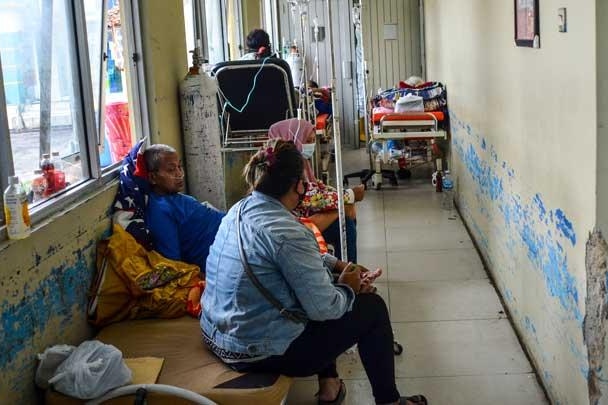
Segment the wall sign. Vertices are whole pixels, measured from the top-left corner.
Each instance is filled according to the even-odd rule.
[[[539,15],[539,0],[514,0],[515,42],[517,46],[539,48],[540,44]]]

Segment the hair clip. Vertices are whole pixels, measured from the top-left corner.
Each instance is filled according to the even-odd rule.
[[[268,147],[265,151],[265,155],[268,167],[272,167],[275,163],[276,159],[273,148],[272,147]]]

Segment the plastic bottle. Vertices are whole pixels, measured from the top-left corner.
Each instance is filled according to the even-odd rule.
[[[46,178],[45,178],[42,169],[38,169],[34,171],[35,176],[32,182],[33,202],[37,202],[43,199],[45,195],[47,186]]]
[[[53,194],[55,191],[54,182],[55,184],[54,173],[54,166],[51,159],[50,154],[43,154],[41,162],[40,167],[43,172],[43,175],[46,180],[47,184],[47,188],[46,188],[44,196],[47,197]]]
[[[66,175],[64,169],[64,165],[62,160],[59,155],[59,152],[52,152],[52,158],[51,162],[53,163],[54,169],[54,192],[64,189],[66,186]]]
[[[19,181],[19,178],[15,176],[9,176],[9,186],[4,193],[4,210],[8,236],[11,239],[24,239],[30,235],[30,220],[28,208],[27,196]]]
[[[436,172],[436,181],[435,185],[436,189],[436,192],[442,192],[443,190],[443,182],[441,169]]]
[[[443,185],[442,208],[446,210],[451,210],[455,207],[453,205],[454,193],[454,184],[452,179],[450,175],[450,171],[446,170],[442,179]]]

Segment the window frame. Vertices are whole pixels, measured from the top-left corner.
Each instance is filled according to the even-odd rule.
[[[83,172],[85,180],[30,208],[30,217],[33,228],[59,212],[64,211],[75,204],[83,201],[102,189],[117,178],[121,162],[102,168],[100,164],[99,148],[101,125],[97,125],[95,114],[92,75],[89,56],[88,41],[84,3],[80,1],[66,1],[68,37],[74,46],[70,57],[73,70],[74,92],[74,102],[83,114],[82,120],[77,125],[82,124],[82,128],[77,128]],[[125,24],[125,40],[129,43],[131,51],[128,63],[132,63],[133,72],[129,89],[130,93],[134,127],[137,140],[141,140],[149,131],[149,119],[145,83],[145,71],[139,9],[139,0],[120,0],[129,24]],[[2,68],[2,61],[0,55],[0,188],[0,205],[3,205],[3,192],[8,186],[8,177],[15,173],[14,167]],[[3,210],[0,210],[0,243],[8,238]],[[104,11],[108,0],[102,0]],[[104,43],[101,50],[105,49]]]

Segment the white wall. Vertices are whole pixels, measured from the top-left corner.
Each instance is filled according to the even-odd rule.
[[[369,72],[368,81],[368,94],[376,94],[379,88],[386,89],[394,87],[399,81],[404,80],[413,75],[422,76],[422,70],[420,30],[420,13],[418,0],[362,0],[362,25],[364,41],[364,50]],[[397,25],[397,39],[385,39],[384,30],[385,25]]]
[[[596,222],[596,47],[595,0],[540,0],[541,49],[515,47],[514,41],[513,1],[465,0],[425,0],[425,28],[428,77],[447,84],[451,126],[452,162],[457,185],[457,199],[463,215],[484,256],[552,400],[565,404],[588,404],[587,384],[588,362],[582,331],[586,293],[585,243]],[[567,7],[569,33],[557,33],[557,9]]]

